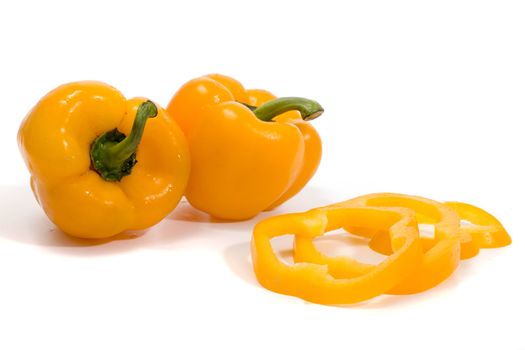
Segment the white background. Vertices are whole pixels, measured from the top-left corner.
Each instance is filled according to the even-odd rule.
[[[0,349],[129,349],[258,348],[367,349],[389,348],[420,349],[525,349],[524,324],[524,173],[525,63],[525,9],[523,1],[257,1],[121,1],[16,1],[0,2],[0,95],[1,109],[0,146]],[[249,222],[216,224],[184,203],[164,221],[139,238],[92,245],[70,239],[57,232],[31,197],[27,172],[17,149],[16,132],[23,117],[46,92],[65,82],[87,79],[102,80],[119,88],[126,96],[144,95],[164,105],[184,81],[213,71],[237,77],[246,87],[271,89],[275,94],[311,97],[321,102],[327,112],[314,123],[324,140],[324,156],[320,170],[305,191],[279,209],[278,213],[305,209],[371,192],[389,191],[420,195],[440,200],[461,200],[481,206],[501,219],[515,241],[509,248],[483,251],[473,260],[465,261],[448,281],[428,292],[410,296],[385,296],[351,307],[320,306],[267,291],[257,284],[250,267],[248,244],[253,223],[271,214],[266,213]],[[344,245],[345,251],[372,259],[363,246],[351,249]]]

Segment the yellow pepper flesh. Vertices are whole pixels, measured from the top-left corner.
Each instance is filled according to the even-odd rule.
[[[458,202],[444,202],[446,206],[450,207],[456,211],[462,220],[470,221],[471,225],[461,227],[461,232],[465,235],[470,236],[472,241],[480,247],[478,248],[495,248],[510,245],[513,241],[501,223],[494,216],[482,209],[466,203]]]
[[[325,304],[347,304],[359,302],[376,296],[391,289],[409,276],[419,265],[422,258],[422,249],[419,242],[416,217],[411,211],[400,208],[340,207],[326,207],[302,213],[281,215],[264,220],[257,224],[254,230],[252,242],[252,257],[255,273],[260,283],[266,288],[279,293],[297,296],[305,300]],[[355,225],[362,227],[370,227],[384,231],[389,230],[392,243],[393,254],[361,275],[347,278],[334,278],[331,264],[327,264],[323,261],[319,263],[298,262],[290,266],[280,261],[271,247],[270,238],[291,233],[300,238],[312,239],[334,229]],[[353,264],[353,260],[348,260],[348,264]]]
[[[389,209],[404,208],[413,211],[419,223],[426,223],[435,225],[435,238],[421,237],[422,247],[424,254],[420,265],[405,279],[388,291],[389,294],[411,294],[426,290],[440,283],[453,273],[458,265],[460,257],[460,250],[462,259],[470,258],[478,253],[479,248],[500,247],[511,243],[510,237],[498,220],[484,210],[468,204],[457,202],[440,203],[432,200],[420,197],[388,193],[377,193],[363,196],[329,206],[326,208],[341,207],[355,208],[364,207],[370,208],[385,207]],[[296,235],[295,240],[294,258],[296,262],[314,263],[326,266],[330,274],[336,278],[354,278],[373,271],[374,265],[366,264],[347,257],[329,257],[318,251],[314,245],[312,237]],[[361,236],[371,238],[369,245],[371,249],[386,255],[392,254],[392,243],[388,231],[372,225],[362,226],[355,223],[344,226],[347,231]],[[471,226],[461,226],[460,219],[470,221]]]
[[[460,241],[459,232],[460,220],[454,210],[440,203],[425,198],[398,194],[380,193],[358,197],[354,199],[332,205],[336,207],[384,207],[391,208],[400,207],[407,208],[432,219],[435,224],[435,237],[432,241],[431,247],[427,247],[421,264],[415,269],[411,275],[388,291],[391,294],[411,294],[426,290],[438,284],[451,275],[459,264],[460,254]],[[388,255],[392,252],[391,243],[387,231],[382,231],[372,227],[364,227],[357,225],[349,225],[344,228],[354,234],[371,238],[370,247],[375,250]],[[310,253],[315,249],[311,240],[297,239],[296,253],[303,260],[317,263],[330,262],[338,261],[331,258],[323,261],[319,260],[319,255]],[[346,267],[340,266],[336,269],[339,276],[355,276],[367,270],[367,265],[357,263]],[[306,247],[307,251],[303,251]]]

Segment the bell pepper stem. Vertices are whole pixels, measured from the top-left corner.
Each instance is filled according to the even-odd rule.
[[[316,101],[299,97],[282,97],[267,102],[258,107],[253,111],[257,118],[263,121],[270,121],[277,116],[288,111],[295,110],[299,111],[303,120],[308,121],[312,120],[320,116],[324,111],[323,107]]]
[[[258,107],[250,104],[249,104],[241,102],[238,103],[240,103],[252,111],[255,111],[257,108]]]
[[[111,147],[107,148],[108,163],[114,166],[118,166],[132,155],[136,150],[141,140],[147,120],[156,116],[157,114],[157,109],[154,103],[150,101],[146,101],[139,106],[132,128],[131,133],[121,142]]]
[[[158,111],[154,103],[148,100],[144,102],[138,107],[135,119],[130,133],[127,137],[116,129],[109,131],[99,136],[93,143],[91,147],[91,158],[92,168],[96,171],[107,181],[119,181],[125,176],[130,174],[133,167],[136,163],[136,150],[142,138],[147,120],[156,116]]]

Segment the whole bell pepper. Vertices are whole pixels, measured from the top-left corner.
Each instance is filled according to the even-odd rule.
[[[301,190],[315,173],[321,159],[321,142],[318,134],[308,122],[322,114],[323,108],[315,101],[295,97],[279,98],[264,90],[246,90],[238,81],[222,75],[214,74],[188,81],[174,96],[166,109],[187,136],[191,154],[191,172],[185,196],[193,206],[218,218],[234,220],[248,219],[262,211],[271,209],[281,204]]]
[[[189,175],[190,164],[188,147],[184,135],[176,124],[163,109],[158,107],[151,101],[140,98],[128,100],[115,88],[99,82],[77,82],[60,86],[42,98],[26,117],[21,126],[18,135],[20,149],[31,174],[31,186],[37,200],[51,220],[65,233],[82,238],[108,238],[126,230],[144,229],[158,223],[175,207],[182,197]]]

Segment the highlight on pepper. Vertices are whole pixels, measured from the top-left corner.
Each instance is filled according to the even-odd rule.
[[[98,239],[111,237],[127,230],[141,230],[156,224],[175,208],[182,196],[188,180],[190,163],[187,143],[181,130],[162,108],[143,98],[126,99],[118,90],[106,84],[92,81],[85,81],[62,85],[44,96],[29,113],[20,126],[18,137],[19,146],[27,166],[31,173],[31,187],[38,202],[52,222],[64,232],[75,237]]]
[[[308,301],[324,304],[350,304],[366,300],[382,294],[414,294],[430,289],[447,279],[455,270],[462,259],[467,259],[477,254],[480,248],[495,248],[511,244],[511,238],[498,220],[482,209],[460,202],[448,202],[442,203],[421,197],[389,193],[378,193],[359,197],[343,202],[299,213],[274,216],[259,222],[254,229],[252,240],[252,258],[255,275],[262,286],[278,293],[296,296]],[[315,238],[338,228],[343,228],[349,233],[370,239],[368,247],[386,256],[385,260],[377,265],[366,264],[352,258],[343,256],[332,257],[319,252],[314,243]],[[271,246],[270,238],[289,233],[294,234],[294,265],[288,265],[280,261]],[[418,225],[422,223],[435,225],[434,238],[420,237]],[[469,225],[461,224],[462,220],[468,221]]]
[[[321,141],[319,135],[309,122],[321,115],[324,111],[320,104],[312,100],[296,97],[277,98],[268,91],[244,88],[237,80],[223,75],[213,74],[189,81],[179,89],[167,106],[167,111],[180,126],[188,140],[191,156],[191,172],[185,195],[192,206],[219,218],[233,220],[249,219],[262,211],[275,208],[299,192],[315,173],[321,158]]]

